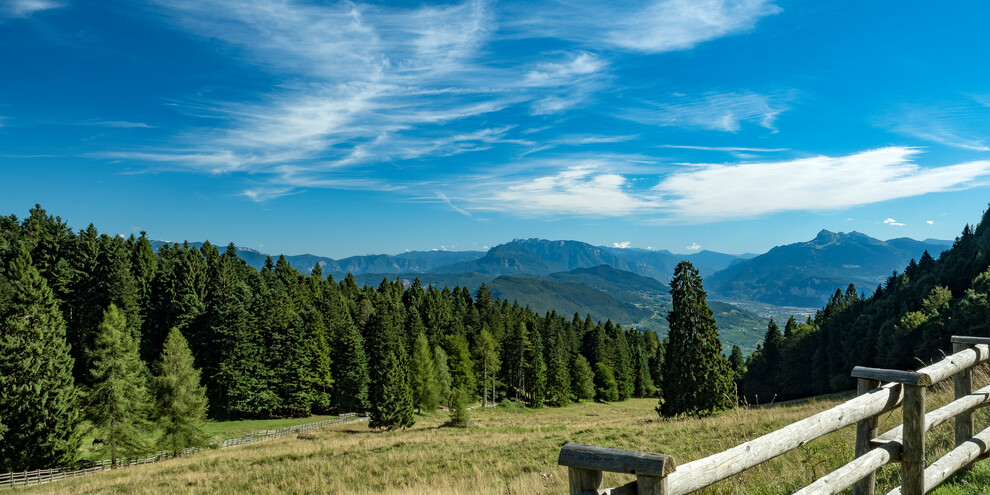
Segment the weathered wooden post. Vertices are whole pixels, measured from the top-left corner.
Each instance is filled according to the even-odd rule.
[[[925,401],[927,387],[933,384],[931,377],[924,373],[859,367],[855,367],[852,373],[853,377],[900,383],[904,390],[903,411],[903,427],[901,465],[901,495],[921,495],[925,493],[924,471],[925,467]]]
[[[973,436],[974,426],[972,411],[968,411],[955,416],[954,421],[955,446],[959,446]],[[957,400],[971,393],[972,393],[972,374],[971,367],[953,375],[954,397]],[[990,343],[990,338],[980,338],[953,336],[951,340],[953,344],[953,353],[960,352],[980,343],[986,344]]]
[[[624,493],[642,495],[668,495],[667,475],[675,470],[674,460],[671,456],[568,443],[561,448],[557,464],[568,467],[569,491],[573,494],[588,492],[596,493],[602,486],[602,471],[632,474],[636,475],[636,481],[613,490],[612,493]]]
[[[925,409],[926,385],[910,385],[904,384],[903,420],[903,446],[901,466],[902,495],[921,495],[925,493],[924,473],[925,467]]]
[[[878,436],[878,416],[872,416],[857,422],[857,426],[855,450],[855,457],[858,458],[866,454],[872,449],[871,440]],[[852,491],[853,495],[875,495],[875,482],[876,478],[875,471],[853,485]],[[866,378],[857,378],[857,395],[862,395],[880,386],[880,380]]]

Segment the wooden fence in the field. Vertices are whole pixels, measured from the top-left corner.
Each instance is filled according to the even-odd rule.
[[[142,458],[126,459],[118,459],[116,463],[106,460],[80,463],[76,469],[44,469],[21,472],[0,474],[0,488],[19,486],[37,485],[67,478],[82,476],[98,472],[151,463],[177,457],[170,452],[162,451]],[[229,439],[213,443],[210,447],[186,449],[178,453],[179,457],[193,454],[205,450],[230,447],[283,437],[294,434],[299,435],[303,432],[327,426],[368,420],[367,416],[359,416],[355,413],[347,413],[340,416],[315,422],[268,430],[256,430],[242,437]]]
[[[901,485],[887,494],[919,495],[933,489],[951,475],[990,453],[990,427],[974,436],[972,411],[990,405],[990,386],[972,391],[972,368],[990,359],[990,338],[953,336],[953,354],[940,361],[914,372],[857,367],[851,373],[858,381],[858,396],[833,408],[722,452],[676,467],[672,456],[568,444],[561,449],[558,464],[568,467],[570,493],[594,494],[685,495],[709,486],[842,428],[855,424],[857,429],[854,460],[796,492],[801,495],[819,494],[834,495],[852,486],[854,495],[874,495],[876,470],[889,463],[900,463]],[[926,467],[925,450],[925,431],[954,419],[956,448]],[[925,401],[927,388],[953,377],[955,401],[926,414]],[[878,416],[903,406],[903,424],[878,436]],[[602,488],[602,471],[635,474],[637,480],[617,488]]]

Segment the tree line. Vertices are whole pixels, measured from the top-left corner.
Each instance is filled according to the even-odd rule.
[[[184,243],[164,245],[155,253],[145,233],[127,238],[100,234],[92,224],[78,232],[37,205],[26,218],[0,217],[0,386],[0,471],[68,464],[78,455],[80,421],[87,416],[95,428],[106,430],[89,411],[112,404],[120,410],[139,410],[127,404],[154,404],[157,425],[178,443],[197,434],[182,417],[184,409],[196,409],[199,395],[210,419],[300,417],[315,413],[370,412],[372,428],[397,428],[413,425],[416,410],[431,410],[461,395],[487,403],[509,399],[534,407],[561,406],[579,400],[621,401],[633,397],[659,397],[663,385],[684,394],[694,386],[664,379],[664,343],[655,332],[551,312],[541,315],[512,301],[496,299],[484,284],[473,295],[467,288],[423,286],[418,281],[384,280],[376,287],[358,286],[350,275],[339,281],[323,274],[319,264],[302,274],[281,257],[268,260],[260,271],[247,265],[232,243],[222,250],[206,241],[200,249]],[[128,431],[145,431],[151,415],[137,414],[117,433],[123,440],[114,443],[128,451]],[[717,339],[709,308],[710,329],[686,337],[691,343]],[[720,389],[719,398],[694,412],[725,407],[728,392]],[[716,350],[718,371],[728,367]],[[704,303],[703,291],[688,306]],[[683,340],[670,340],[684,354]],[[137,385],[123,388],[108,383]],[[677,413],[667,405],[664,414]]]
[[[743,370],[742,391],[748,401],[765,403],[853,389],[856,382],[849,376],[853,366],[863,366],[908,370],[919,368],[918,361],[933,362],[951,353],[950,336],[955,335],[990,336],[990,209],[975,228],[966,225],[951,247],[936,258],[926,251],[899,273],[895,272],[868,296],[858,292],[853,285],[836,291],[825,306],[803,322],[788,319],[782,332],[776,322],[770,321],[762,344],[741,366]]]

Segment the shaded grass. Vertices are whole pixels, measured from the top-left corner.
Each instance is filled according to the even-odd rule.
[[[326,419],[334,418],[338,416],[326,415],[316,415],[304,418],[297,418],[227,421],[208,421],[204,426],[204,430],[210,441],[220,441],[231,438],[238,438],[259,430],[272,430],[284,427],[316,422]],[[92,444],[95,435],[91,432],[84,435],[80,451],[81,459],[92,460],[97,460],[110,457],[102,457],[95,454]],[[144,440],[152,446],[159,436],[158,433],[151,433],[143,436]],[[85,422],[79,427],[84,431],[89,431],[89,422]]]
[[[158,463],[25,489],[25,493],[244,493],[283,493],[498,494],[567,493],[567,470],[555,464],[560,447],[567,442],[671,454],[679,465],[726,449],[842,403],[848,394],[756,408],[741,408],[704,419],[660,420],[654,411],[655,399],[639,399],[613,404],[583,403],[563,408],[534,410],[501,407],[471,411],[472,428],[442,428],[448,414],[433,413],[418,417],[413,429],[391,432],[369,431],[365,422],[316,429],[317,440],[301,440],[292,436]],[[700,492],[711,494],[779,494],[791,493],[853,459],[854,426],[817,440]],[[977,494],[990,484],[990,468],[983,462],[933,493],[945,494]],[[952,448],[952,423],[937,428],[927,435],[929,463]],[[878,494],[898,484],[897,466],[887,466],[878,473]],[[929,393],[929,411],[950,400],[951,389],[944,385]],[[900,409],[881,417],[881,432],[900,423]],[[605,473],[605,486],[618,486],[631,480],[629,476]],[[990,425],[990,415],[984,409],[977,414],[977,431]]]

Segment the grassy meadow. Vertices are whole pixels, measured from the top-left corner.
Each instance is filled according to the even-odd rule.
[[[448,494],[567,494],[567,470],[555,464],[560,445],[571,442],[671,454],[679,464],[718,452],[836,405],[851,395],[837,395],[812,400],[732,410],[704,419],[660,420],[654,411],[655,399],[637,399],[615,404],[584,403],[558,409],[531,410],[519,407],[502,407],[471,411],[472,426],[465,429],[441,427],[448,417],[440,412],[417,417],[416,425],[407,431],[371,432],[365,423],[339,425],[316,430],[317,440],[305,440],[289,437],[205,453],[173,460],[18,490],[24,493],[97,493],[146,494],[169,493],[235,494],[331,493]],[[735,493],[776,494],[791,493],[853,458],[854,426],[825,437],[714,486],[701,493],[726,494]],[[990,469],[983,463],[933,493],[946,494],[985,493],[990,484]],[[947,423],[928,434],[929,462],[951,448],[952,425]],[[878,494],[897,484],[897,466],[887,466],[878,474]],[[944,386],[930,396],[930,410],[948,399],[952,391]],[[881,433],[900,422],[900,409],[881,418]],[[605,474],[605,486],[617,486],[631,480],[625,475]],[[990,423],[986,410],[977,413],[977,432]]]

